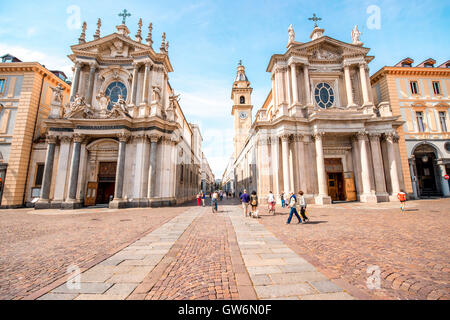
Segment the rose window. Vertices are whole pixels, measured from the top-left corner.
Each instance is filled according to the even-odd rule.
[[[316,85],[314,93],[315,100],[318,106],[324,109],[329,108],[334,104],[335,98],[334,92],[332,88],[329,84],[323,82]]]

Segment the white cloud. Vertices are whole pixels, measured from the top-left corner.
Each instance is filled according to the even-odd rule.
[[[43,65],[45,65],[47,69],[52,70],[59,70],[64,72],[68,77],[72,77],[72,65],[69,59],[65,57],[53,56],[43,52],[37,50],[33,50],[25,47],[19,46],[9,45],[4,43],[0,43],[0,56],[8,53],[16,57],[25,62],[38,62]]]
[[[28,37],[30,37],[36,34],[37,32],[37,28],[35,27],[31,27],[29,28],[28,28],[26,33]]]

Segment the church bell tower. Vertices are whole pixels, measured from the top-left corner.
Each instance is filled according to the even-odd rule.
[[[245,73],[245,68],[240,60],[237,70],[237,74],[233,84],[231,98],[233,101],[232,114],[234,117],[234,158],[236,159],[244,145],[245,142],[252,124],[252,115],[251,94],[253,89],[250,87],[250,83]]]

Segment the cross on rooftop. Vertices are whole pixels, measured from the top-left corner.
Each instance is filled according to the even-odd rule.
[[[239,61],[238,65],[241,66],[242,66],[242,60],[239,60]]]
[[[125,9],[124,8],[123,12],[118,14],[118,16],[119,16],[123,17],[122,24],[124,24],[124,26],[126,22],[126,18],[131,16],[131,14]]]
[[[315,25],[315,27],[318,27],[317,22],[317,21],[321,21],[323,19],[318,17],[317,17],[315,13],[313,13],[313,17],[312,18],[308,18],[308,20],[314,21]]]

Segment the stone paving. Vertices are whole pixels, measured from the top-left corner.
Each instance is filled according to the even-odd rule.
[[[289,248],[264,227],[257,219],[245,218],[240,207],[234,207],[230,215],[237,237],[238,244],[245,264],[259,299],[320,300],[350,300],[352,297],[322,274],[312,265]]]
[[[188,210],[142,238],[85,272],[81,273],[78,287],[70,286],[66,282],[38,299],[51,300],[55,299],[60,300],[71,299],[80,300],[123,300],[127,298],[155,267],[169,251],[173,245],[197,216],[201,212],[196,208]]]
[[[141,208],[121,210],[101,209],[82,209],[73,211],[20,209],[10,210],[0,210],[0,299],[20,299],[43,289],[48,285],[67,274],[67,268],[71,265],[76,265],[82,268],[97,263],[136,240],[143,235],[155,229],[189,208],[187,205],[182,207],[166,208]]]
[[[269,215],[265,207],[260,207],[261,217],[259,221],[279,239],[334,281],[349,290],[352,295],[365,299],[450,299],[450,293],[450,199],[408,201],[405,214],[400,212],[398,203],[381,203],[377,204],[347,203],[329,205],[321,207],[312,205],[308,207],[308,214],[312,222],[300,225],[293,224],[286,226],[288,209],[277,208],[276,216]],[[381,287],[377,289],[368,289],[367,279],[375,273],[368,273],[368,267],[379,268]],[[354,295],[351,289],[358,290]]]
[[[119,300],[170,299],[246,299],[445,299],[449,298],[450,271],[449,266],[449,199],[407,202],[407,213],[401,213],[396,203],[369,205],[358,203],[336,204],[322,207],[308,206],[311,223],[286,225],[287,209],[278,208],[275,216],[270,215],[260,205],[260,219],[244,217],[241,207],[230,201],[219,202],[219,213],[212,213],[210,207],[161,208],[148,210],[134,209],[119,211],[87,211],[65,212],[41,211],[39,215],[26,211],[0,211],[0,227],[2,238],[0,257],[0,299],[115,299]],[[381,287],[371,291],[367,286],[369,266],[379,267]],[[65,276],[68,263],[75,264],[81,262],[80,273],[71,280],[80,280],[79,288]],[[94,224],[108,220],[106,231]],[[70,226],[70,230],[56,230],[57,226],[64,228]],[[21,273],[27,276],[25,280],[16,277]],[[74,231],[73,223],[81,229]],[[20,260],[26,267],[17,266]]]

